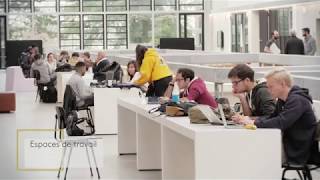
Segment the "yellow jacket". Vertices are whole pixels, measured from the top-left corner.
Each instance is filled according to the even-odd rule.
[[[163,58],[159,55],[155,49],[151,48],[149,48],[145,53],[140,70],[141,77],[133,83],[139,85],[143,85],[148,82],[150,83],[152,82],[172,75],[172,73],[170,69]]]

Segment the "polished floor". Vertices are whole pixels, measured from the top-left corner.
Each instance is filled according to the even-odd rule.
[[[50,129],[54,128],[54,118],[55,112],[54,108],[56,104],[46,104],[35,102],[35,92],[16,93],[17,99],[16,98],[17,109],[15,113],[0,113],[0,159],[0,179],[39,179],[43,180],[48,179],[56,179],[57,172],[35,171],[16,171],[16,159],[17,158],[16,151],[17,146],[16,143],[16,133],[17,129]],[[161,171],[138,171],[136,168],[136,156],[134,155],[119,156],[117,153],[117,135],[111,135],[109,136],[101,136],[104,140],[103,168],[100,169],[102,179],[161,179]],[[73,168],[69,170],[67,179],[97,179],[96,176],[92,178],[90,176],[89,169],[79,168]],[[5,77],[5,72],[0,70],[0,91],[4,91]],[[314,179],[320,179],[320,170],[313,173]],[[289,173],[288,177],[294,178],[296,173]],[[247,173],[251,173],[249,169]]]

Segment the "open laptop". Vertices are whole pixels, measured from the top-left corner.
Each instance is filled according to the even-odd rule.
[[[220,114],[223,124],[224,128],[234,129],[241,128],[245,128],[241,125],[237,124],[232,121],[227,121],[224,113],[223,108],[221,104],[218,104],[218,107]]]

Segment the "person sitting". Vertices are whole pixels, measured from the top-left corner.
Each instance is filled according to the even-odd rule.
[[[60,52],[60,55],[59,59],[57,63],[57,67],[63,66],[63,65],[68,63],[69,59],[69,55],[68,52],[63,50],[63,51]]]
[[[47,58],[47,62],[49,66],[49,68],[52,73],[55,72],[55,71],[57,67],[57,63],[55,57],[54,59],[54,54],[50,52],[49,54],[48,52]]]
[[[259,117],[255,120],[245,117],[233,120],[236,122],[244,125],[253,124],[260,128],[279,128],[282,132],[282,139],[285,156],[284,162],[292,164],[305,164],[310,156],[312,143],[313,144],[316,127],[316,118],[312,106],[313,101],[307,89],[301,88],[299,86],[293,85],[293,81],[289,72],[281,67],[273,70],[266,75],[268,89],[273,97],[278,99],[274,113],[267,117]]]
[[[32,63],[30,72],[30,76],[31,78],[35,78],[34,70],[35,72],[35,70],[39,71],[40,75],[40,80],[37,82],[43,84],[47,84],[52,83],[52,85],[55,84],[56,76],[56,74],[50,70],[50,68],[48,64],[42,59],[40,54],[36,54],[34,57],[35,61]]]
[[[70,85],[73,90],[74,91],[76,96],[77,106],[81,107],[82,106],[86,105],[89,106],[93,106],[94,104],[93,96],[93,92],[91,88],[87,85],[82,77],[83,76],[85,75],[86,71],[86,66],[84,62],[78,62],[75,66],[75,70],[76,72],[72,75],[67,83],[67,85]]]
[[[95,74],[101,72],[102,72],[102,71],[105,67],[110,65],[110,61],[107,58],[106,52],[102,51],[99,51],[97,55],[97,59],[95,64],[93,68],[93,73]]]
[[[87,71],[88,69],[91,73],[92,72],[92,68],[93,64],[91,59],[90,58],[90,53],[88,52],[84,52],[82,55],[83,61],[86,65]]]
[[[71,57],[68,62],[73,68],[75,65],[79,60],[79,56],[80,56],[78,52],[73,52]]]
[[[272,114],[275,108],[275,101],[272,97],[267,88],[266,82],[260,81],[255,81],[254,76],[254,72],[248,65],[244,64],[238,64],[229,71],[228,76],[232,83],[233,92],[234,96],[238,97],[240,101],[243,111],[244,116],[249,116],[254,119],[257,116],[268,116]],[[238,119],[242,116],[236,115]]]
[[[138,79],[140,75],[140,74],[137,69],[136,61],[132,60],[133,61],[129,61],[127,64],[127,75],[123,81],[124,82],[129,82],[133,81],[132,82]]]
[[[147,47],[141,45],[137,45],[136,48],[136,58],[137,64],[139,68],[140,77],[132,83],[137,86],[142,86],[146,84],[147,83],[149,83],[148,89],[146,95],[147,96],[154,96],[159,97],[163,96],[167,88],[169,83],[172,79],[172,73],[169,67],[166,63],[165,61],[158,53],[155,49],[151,48],[148,49]]]
[[[175,78],[170,82],[168,87],[165,93],[165,97],[170,98],[174,87],[175,82],[177,82],[177,84],[180,90],[184,90],[182,94],[180,95],[181,97],[181,101],[194,101],[198,103],[199,104],[203,104],[208,105],[213,108],[217,108],[217,103],[214,98],[208,91],[204,82],[201,78],[195,77],[194,71],[190,69],[186,68],[179,68],[177,72]]]

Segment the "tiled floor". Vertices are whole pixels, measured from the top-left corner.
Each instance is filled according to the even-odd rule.
[[[36,129],[52,129],[54,126],[55,104],[46,104],[35,102],[35,92],[28,92],[26,93],[17,93],[17,109],[15,113],[5,114],[4,113],[0,114],[0,179],[56,179],[56,172],[20,171],[16,171],[16,130],[29,128]],[[136,156],[132,155],[124,156],[118,156],[117,151],[117,138],[116,134],[111,136],[101,136],[104,140],[104,154],[103,159],[104,167],[100,169],[102,179],[161,179],[161,171],[137,171],[136,166]],[[91,179],[88,169],[71,168],[68,174],[68,179]],[[4,85],[5,75],[4,71],[0,71],[0,91],[4,91]],[[313,173],[314,179],[320,179],[320,172],[318,171]],[[290,173],[288,177],[294,177]],[[93,179],[97,179],[96,175]]]

